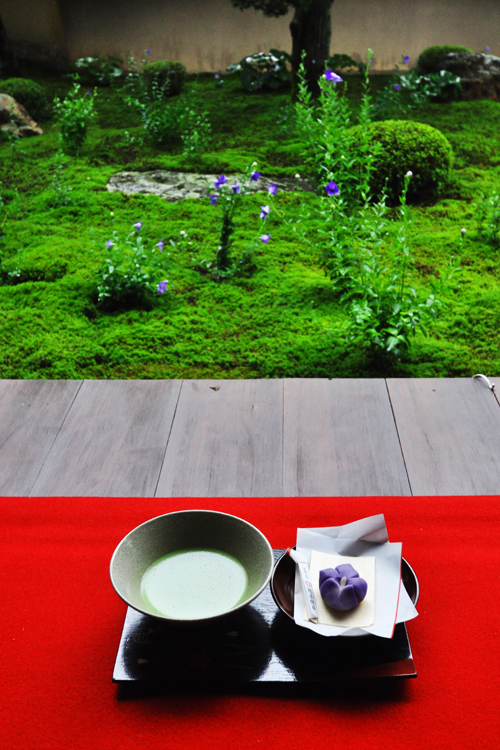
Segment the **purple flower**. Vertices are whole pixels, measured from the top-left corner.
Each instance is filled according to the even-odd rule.
[[[393,83],[393,89],[397,91],[399,91],[401,88],[401,84],[399,84],[395,83],[394,85]]]
[[[140,221],[133,225],[137,232],[139,232],[140,231],[143,223]]]
[[[164,280],[164,281],[159,282],[157,286],[157,292],[161,294],[163,294],[167,289],[168,280]]]
[[[265,244],[266,244],[269,242],[270,238],[270,234],[264,234],[260,236],[261,241]]]
[[[91,92],[89,91],[88,90],[86,95],[88,96],[91,96]]]
[[[274,196],[277,194],[277,187],[275,183],[272,183],[268,185],[268,193]]]
[[[408,63],[410,59],[411,58],[407,55],[405,56],[404,56],[403,60],[404,64],[408,64]]]
[[[217,205],[217,197],[214,195],[210,195],[210,202],[213,206]]]
[[[325,73],[325,79],[328,81],[332,81],[334,84],[342,82],[343,80],[340,76],[335,73],[334,73],[332,69],[328,69]]]
[[[485,50],[487,54],[488,53],[491,51],[491,47],[490,46],[486,46]]]
[[[237,182],[235,182],[231,187],[232,190],[234,194],[238,193],[241,187],[239,183]]]
[[[223,185],[227,183],[227,179],[225,175],[223,173],[214,183],[214,185],[216,189],[220,189]]]
[[[108,240],[106,244],[106,246],[108,249],[112,247],[114,245],[113,241],[109,240]]]
[[[330,181],[324,188],[328,195],[329,196],[331,196],[339,194],[340,190],[338,186],[334,181]]]
[[[163,238],[157,243],[157,246],[162,252],[164,244]]]
[[[269,205],[267,205],[261,207],[260,216],[261,220],[265,220],[269,214],[270,213],[270,209]]]
[[[252,171],[250,178],[250,181],[255,182],[257,182],[261,175],[258,171]]]
[[[148,48],[146,51],[146,54],[149,55],[151,54],[151,49]]]

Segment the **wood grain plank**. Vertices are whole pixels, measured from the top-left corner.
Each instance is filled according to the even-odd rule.
[[[160,471],[182,381],[85,381],[48,456],[32,491],[32,495],[69,496],[153,496]]]
[[[292,379],[284,382],[284,496],[351,496],[410,495],[410,490],[385,383],[382,379],[367,380],[355,379],[310,380]]]
[[[29,495],[38,474],[78,391],[82,381],[10,380],[2,380],[0,384],[0,494],[15,496]]]
[[[480,380],[462,379],[420,379],[388,380],[388,388],[394,412],[412,491],[414,495],[464,495],[500,494],[500,408],[491,390]]]
[[[218,380],[214,381],[184,381],[156,495],[163,497],[173,496],[230,497],[282,496],[282,451],[283,389],[282,380]]]

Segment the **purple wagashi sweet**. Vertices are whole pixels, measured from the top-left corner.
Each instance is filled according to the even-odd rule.
[[[352,609],[358,605],[366,596],[368,585],[366,581],[360,577],[358,573],[351,564],[341,564],[334,569],[330,568],[320,571],[319,576],[319,586],[321,595],[326,604],[335,609],[344,611]]]

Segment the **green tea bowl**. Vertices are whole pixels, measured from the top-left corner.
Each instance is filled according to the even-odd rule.
[[[274,564],[273,551],[269,542],[259,530],[245,520],[229,514],[206,510],[188,510],[170,513],[150,519],[127,534],[114,550],[110,565],[110,578],[116,593],[132,608],[146,615],[174,624],[187,625],[211,623],[244,607],[258,597],[270,581]]]

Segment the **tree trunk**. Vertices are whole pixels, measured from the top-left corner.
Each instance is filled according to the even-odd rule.
[[[6,34],[1,17],[0,18],[0,73],[5,77],[17,70],[17,63],[12,53],[9,41]]]
[[[301,60],[303,51],[305,51],[305,57],[304,64],[308,88],[315,97],[319,95],[319,89],[318,80],[325,70],[325,62],[329,56],[329,51],[331,35],[331,10],[334,0],[312,0],[306,9],[296,8],[293,18],[290,24],[290,30],[292,38],[292,52],[291,56],[292,74],[292,98],[296,99],[298,79],[297,75]]]

